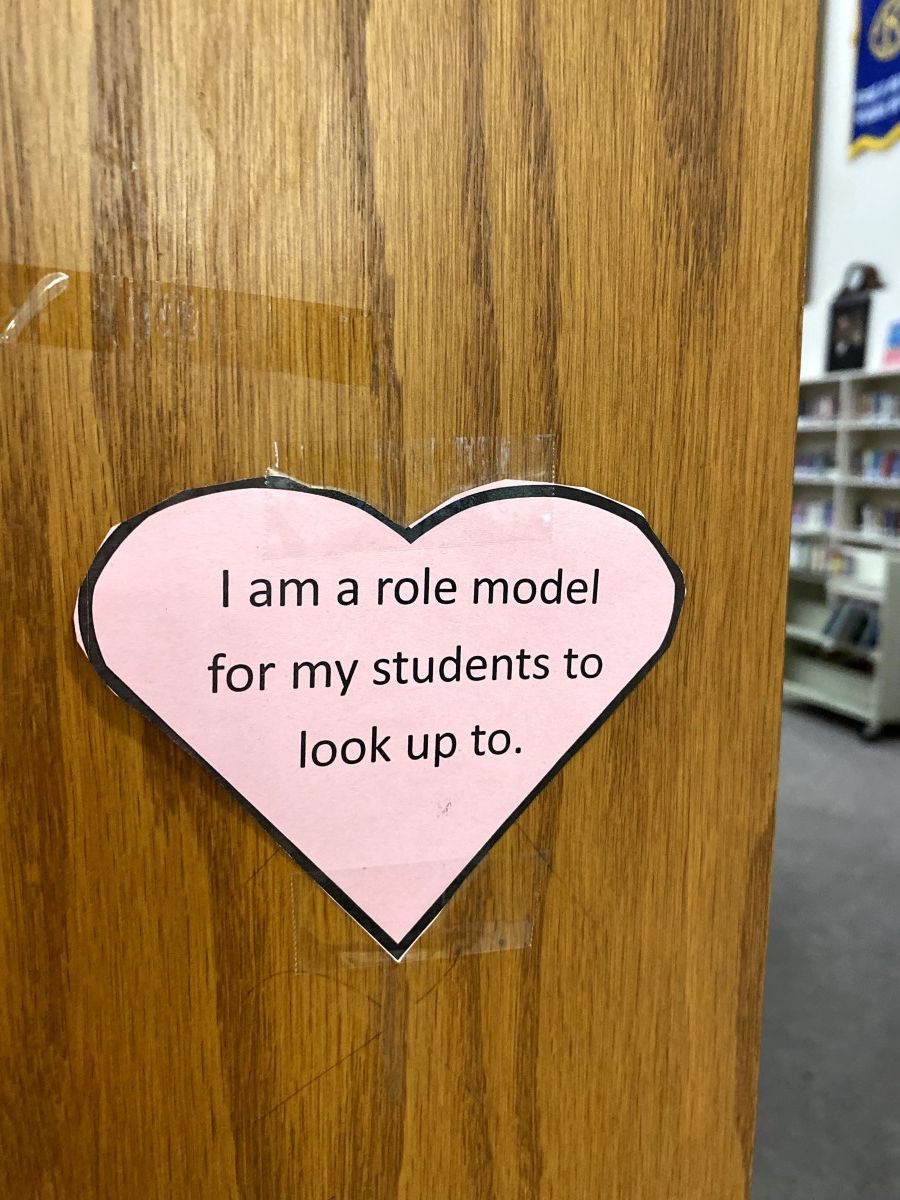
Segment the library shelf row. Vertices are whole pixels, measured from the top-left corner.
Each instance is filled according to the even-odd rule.
[[[818,486],[828,486],[836,484],[862,489],[868,488],[885,489],[900,489],[900,477],[872,477],[842,474],[832,471],[796,471],[794,475],[795,484]]]
[[[800,394],[798,461],[808,465],[795,467],[795,499],[788,592],[784,700],[818,706],[860,720],[865,737],[876,737],[884,725],[900,721],[900,536],[893,532],[900,479],[891,473],[896,463],[891,451],[900,452],[900,371],[844,372],[801,381]],[[838,609],[857,604],[878,615],[871,638],[839,623]],[[876,463],[887,472],[883,475],[873,468]]]

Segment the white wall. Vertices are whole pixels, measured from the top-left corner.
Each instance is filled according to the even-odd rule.
[[[847,153],[851,130],[858,6],[855,0],[822,0],[817,124],[813,150],[807,306],[805,311],[801,369],[802,377],[818,376],[823,372],[829,304],[839,288],[846,266],[853,261],[869,262],[877,266],[887,288],[874,293],[870,319],[867,367],[876,369],[881,360],[887,323],[891,318],[900,319],[900,142],[886,151],[868,151],[851,160]]]

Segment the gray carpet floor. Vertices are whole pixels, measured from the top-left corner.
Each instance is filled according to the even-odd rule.
[[[887,735],[875,745],[861,742],[853,725],[811,710],[785,709],[765,998],[753,1200],[900,1200],[900,737]]]

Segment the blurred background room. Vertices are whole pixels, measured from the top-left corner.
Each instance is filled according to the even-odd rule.
[[[783,732],[753,1194],[755,1200],[844,1200],[900,1197],[900,606],[900,0],[824,0],[821,15],[810,203],[806,306],[804,312],[787,612]]]

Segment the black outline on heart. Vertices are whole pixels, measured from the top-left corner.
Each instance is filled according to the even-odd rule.
[[[557,773],[589,739],[656,664],[672,640],[685,595],[682,574],[641,513],[596,493],[556,484],[516,484],[495,486],[458,497],[433,511],[411,527],[399,525],[362,500],[338,491],[306,486],[286,476],[270,475],[184,491],[119,524],[101,545],[78,593],[78,620],[86,655],[109,688],[150,720],[199,763],[249,811],[276,842],[395,960],[399,961],[438,915],[471,872]],[[124,540],[148,517],[167,507],[213,493],[248,488],[286,489],[333,499],[359,508],[411,543],[461,511],[495,501],[535,496],[563,498],[606,510],[632,523],[647,537],[667,567],[675,584],[673,612],[667,632],[657,651],[547,773],[488,840],[442,894],[399,942],[395,941],[264,816],[108,668],[99,649],[93,623],[92,594],[103,568]]]

